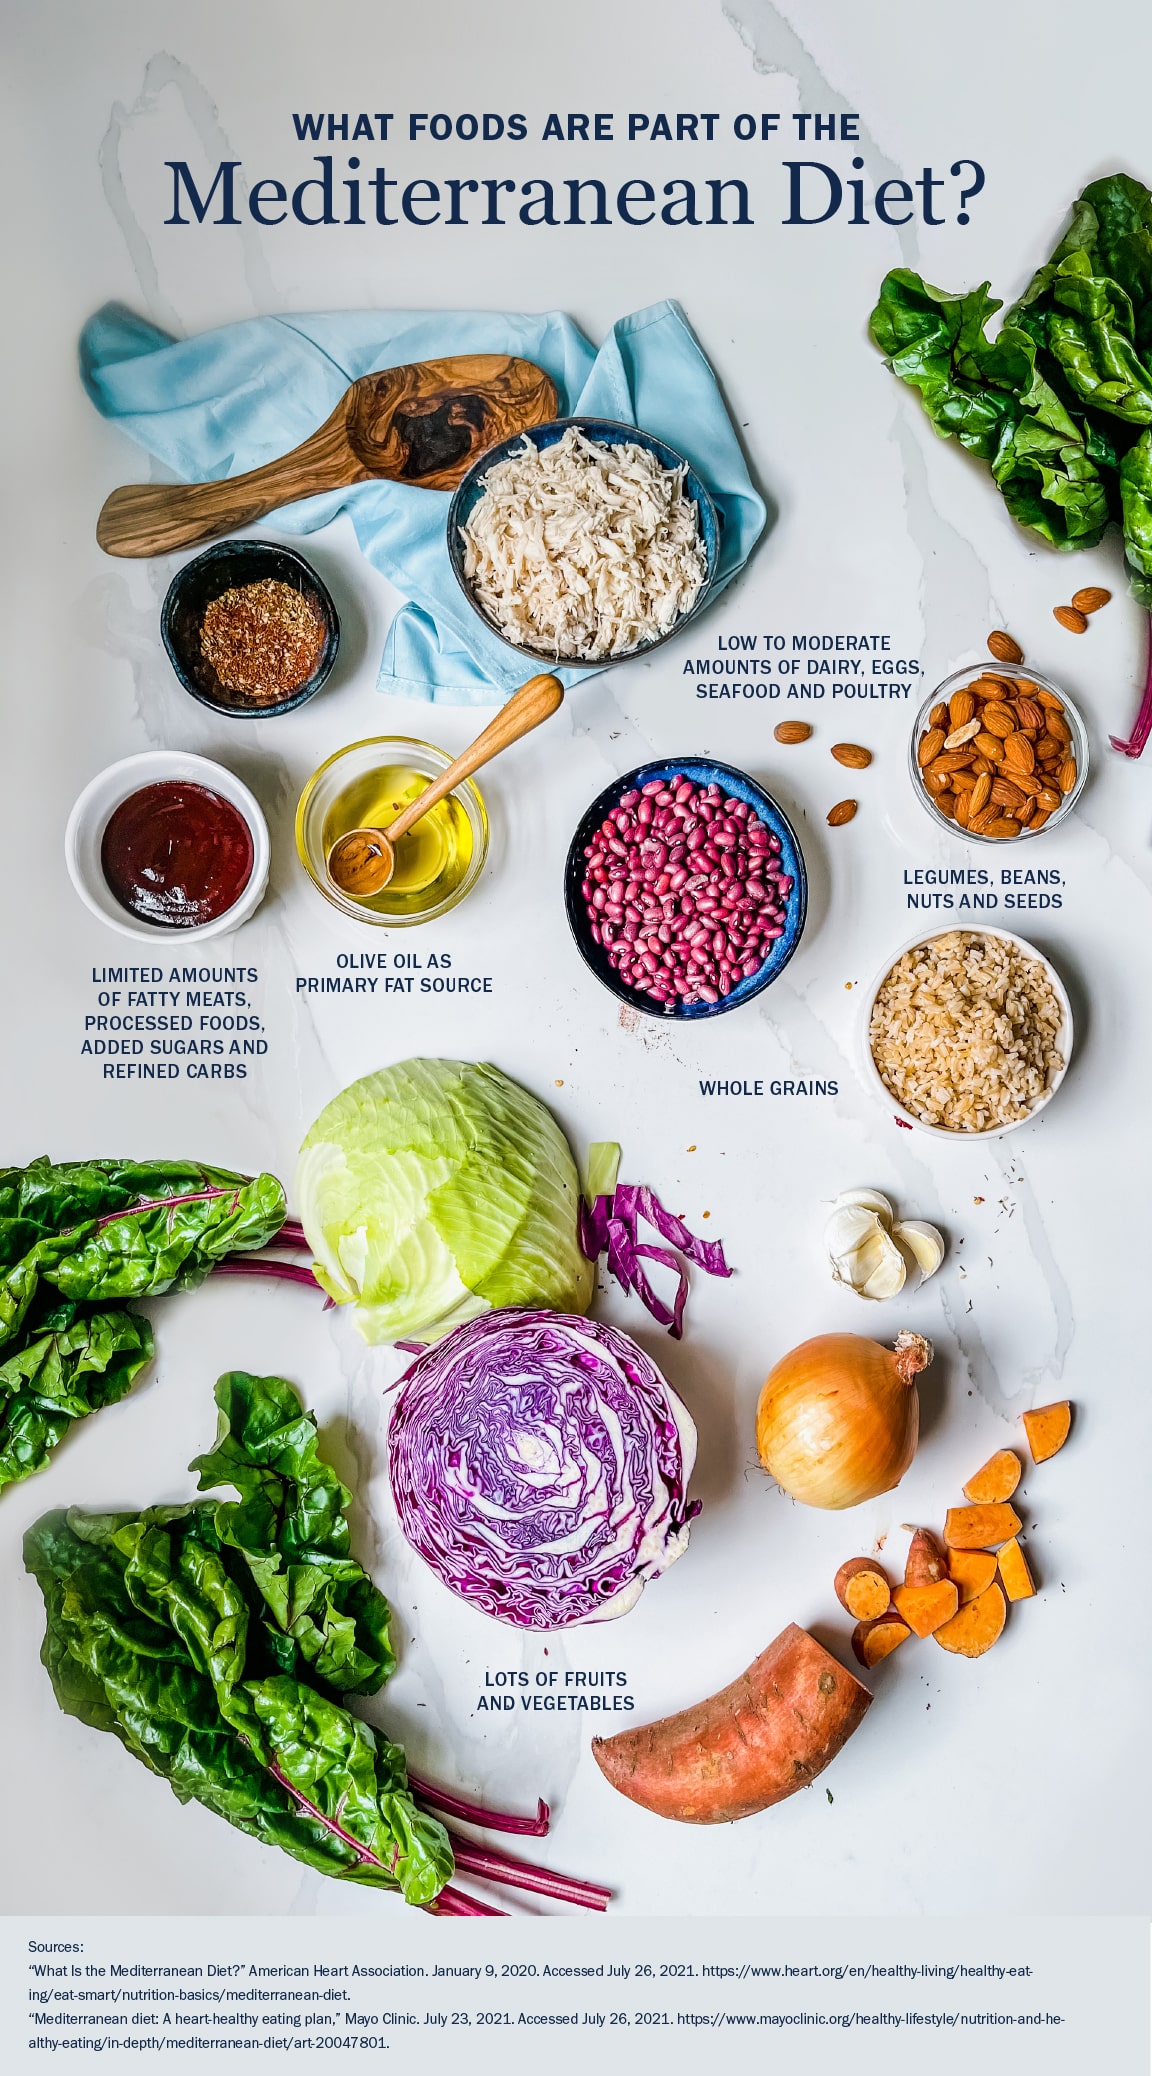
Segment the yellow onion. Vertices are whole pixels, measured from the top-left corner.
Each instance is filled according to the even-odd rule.
[[[895,1488],[911,1463],[918,1441],[919,1403],[915,1377],[932,1360],[932,1345],[921,1335],[902,1331],[893,1350],[863,1336],[837,1332],[812,1338],[778,1361],[762,1389],[757,1412],[757,1447],[762,1464],[788,1494],[806,1504],[829,1509],[846,1509]]]

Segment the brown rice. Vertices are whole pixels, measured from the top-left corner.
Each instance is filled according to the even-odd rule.
[[[1042,962],[999,934],[974,930],[952,930],[905,951],[885,977],[873,1005],[869,1033],[872,1056],[881,1080],[904,1109],[924,1123],[954,1131],[977,1133],[1022,1120],[1038,1105],[1065,1064],[1056,1042],[1063,1020],[1062,1008]]]

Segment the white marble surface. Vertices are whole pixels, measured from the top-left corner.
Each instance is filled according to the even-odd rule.
[[[403,1667],[374,1712],[425,1771],[517,1804],[545,1793],[557,1815],[543,1858],[612,1883],[623,1913],[1105,1913],[1145,1911],[1149,1395],[1144,1358],[1150,771],[1109,754],[1105,738],[1133,715],[1144,640],[1111,545],[1064,565],[1014,529],[982,471],[936,439],[863,336],[875,285],[902,258],[947,284],[1021,285],[1083,181],[1120,162],[1146,174],[1146,65],[1109,66],[1107,94],[1082,91],[1095,53],[1068,54],[1071,7],[1013,11],[975,0],[946,40],[908,0],[862,11],[843,0],[586,2],[579,13],[500,0],[498,39],[464,0],[419,9],[121,0],[107,8],[10,9],[4,140],[11,211],[4,385],[5,807],[1,823],[4,1157],[187,1154],[290,1176],[299,1137],[328,1096],[356,1075],[415,1051],[493,1059],[550,1102],[575,1141],[618,1135],[626,1168],[730,1249],[732,1283],[695,1282],[679,1347],[616,1294],[598,1304],[660,1359],[700,1425],[699,1518],[686,1558],[617,1626],[526,1642],[455,1603],[406,1551],[385,1492],[383,1391],[398,1367],[298,1291],[232,1284],[157,1303],[158,1361],[130,1399],[74,1432],[49,1471],[0,1500],[6,1833],[2,1909],[393,1915],[398,1904],[315,1876],[175,1799],[116,1745],[59,1714],[37,1660],[42,1608],[18,1560],[22,1529],[48,1506],[175,1501],[193,1489],[185,1465],[214,1432],[211,1384],[223,1367],[284,1371],[316,1407],[333,1460],[356,1489],[357,1548],[395,1604]],[[142,459],[84,400],[75,375],[75,336],[92,308],[113,295],[183,331],[255,313],[381,303],[564,306],[597,337],[615,316],[669,293],[679,296],[715,364],[779,520],[743,579],[685,641],[588,683],[483,781],[494,837],[482,886],[447,923],[401,941],[493,979],[493,994],[464,1001],[297,997],[297,975],[334,972],[337,953],[401,942],[339,921],[302,878],[290,835],[295,798],[315,763],[347,740],[400,729],[460,748],[476,717],[377,696],[374,674],[392,600],[341,522],[304,546],[334,589],[346,636],[330,689],[287,720],[226,725],[183,697],[158,644],[157,608],[174,564],[109,562],[92,539],[98,504]],[[1044,1120],[995,1145],[944,1145],[896,1129],[856,1072],[859,993],[911,929],[902,874],[969,858],[922,813],[904,772],[909,706],[823,704],[813,744],[782,752],[770,738],[780,708],[696,702],[682,663],[736,633],[883,632],[934,681],[980,653],[986,628],[1002,623],[1083,703],[1096,762],[1074,822],[1013,856],[1066,874],[1060,911],[1003,918],[1051,952],[1073,991],[1081,1036],[1072,1073]],[[780,229],[662,232],[164,231],[160,161],[197,151],[292,166],[291,109],[370,108],[746,108],[861,110],[863,149],[878,175],[973,154],[989,176],[968,230]],[[485,1668],[621,1668],[644,1720],[722,1685],[791,1619],[846,1641],[830,1578],[841,1558],[942,1514],[985,1455],[1020,1438],[1020,1409],[1070,1394],[1079,1408],[1073,1444],[1022,1488],[1040,1593],[978,1664],[912,1643],[878,1673],[870,1717],[824,1781],[763,1818],[710,1832],[663,1825],[612,1795],[589,1758],[587,1719],[474,1714]],[[59,839],[74,794],[105,762],[158,743],[224,757],[255,788],[273,825],[273,887],[256,920],[203,958],[256,964],[270,1055],[246,1084],[111,1084],[79,1053],[94,968],[130,952],[81,908],[66,882]],[[809,928],[788,974],[752,1008],[691,1031],[620,1015],[572,951],[559,886],[569,830],[600,786],[646,756],[704,749],[766,778],[798,823],[813,883]],[[934,1337],[920,1452],[899,1491],[842,1519],[792,1506],[756,1467],[751,1423],[761,1377],[782,1351],[817,1330],[909,1327]],[[948,1265],[922,1294],[871,1309],[831,1285],[819,1246],[825,1199],[865,1181],[947,1230]],[[701,1099],[700,1077],[837,1079],[836,1099]],[[1080,644],[1051,620],[1071,570],[1119,594]],[[849,788],[826,752],[844,737],[872,745],[875,765]],[[644,176],[658,149],[598,146],[595,170]],[[862,800],[851,827],[827,831],[825,809],[850,789]],[[1150,39],[1129,9],[1130,56]]]

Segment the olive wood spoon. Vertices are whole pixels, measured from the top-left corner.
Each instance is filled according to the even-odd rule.
[[[423,816],[477,770],[552,715],[563,701],[563,686],[555,676],[542,673],[523,684],[484,731],[448,768],[393,820],[386,831],[369,827],[353,829],[335,841],[327,856],[327,873],[338,890],[352,898],[367,899],[383,891],[395,870],[395,846]]]
[[[497,442],[555,418],[558,406],[556,387],[541,369],[522,358],[499,355],[464,355],[412,364],[364,376],[353,382],[327,420],[301,444],[277,460],[230,479],[198,484],[122,486],[106,499],[96,524],[97,543],[112,556],[146,557],[198,545],[256,521],[278,507],[323,492],[375,479],[392,479],[435,490],[454,489],[476,458]]]

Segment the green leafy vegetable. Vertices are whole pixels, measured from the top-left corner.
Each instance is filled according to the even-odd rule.
[[[499,1306],[532,1305],[583,1315],[591,1300],[594,1272],[577,1239],[578,1182],[572,1155],[562,1132],[542,1104],[491,1064],[413,1058],[358,1081],[329,1103],[303,1142],[296,1181],[301,1217],[314,1253],[316,1278],[337,1304],[355,1302],[355,1322],[367,1342],[438,1337],[456,1325]]]
[[[334,1877],[400,1891],[411,1904],[429,1904],[450,1878],[454,1860],[444,1827],[418,1807],[408,1788],[403,1752],[341,1706],[340,1693],[375,1693],[393,1668],[387,1602],[349,1552],[346,1490],[317,1452],[315,1422],[285,1380],[232,1372],[215,1387],[222,1418],[215,1448],[196,1462],[201,1487],[230,1483],[241,1496],[115,1515],[53,1512],[34,1524],[25,1540],[25,1563],[42,1587],[47,1619],[42,1655],[62,1710],[118,1738],[184,1801],[195,1799],[245,1832]]]
[[[871,320],[872,335],[896,374],[918,389],[933,425],[987,461],[1014,517],[1063,550],[1096,545],[1110,520],[1121,524],[1132,589],[1144,605],[1151,605],[1146,429],[1152,426],[1152,195],[1140,182],[1119,173],[1091,184],[1078,199],[1062,239],[989,341],[987,323],[1002,305],[988,294],[988,283],[962,296],[949,295],[902,268],[887,275]]]
[[[282,1186],[270,1174],[252,1178],[192,1163],[96,1161],[54,1164],[41,1157],[25,1167],[0,1171],[0,1488],[43,1467],[74,1420],[123,1397],[154,1351],[150,1325],[124,1308],[127,1300],[197,1286],[226,1256],[268,1244],[285,1220]]]

